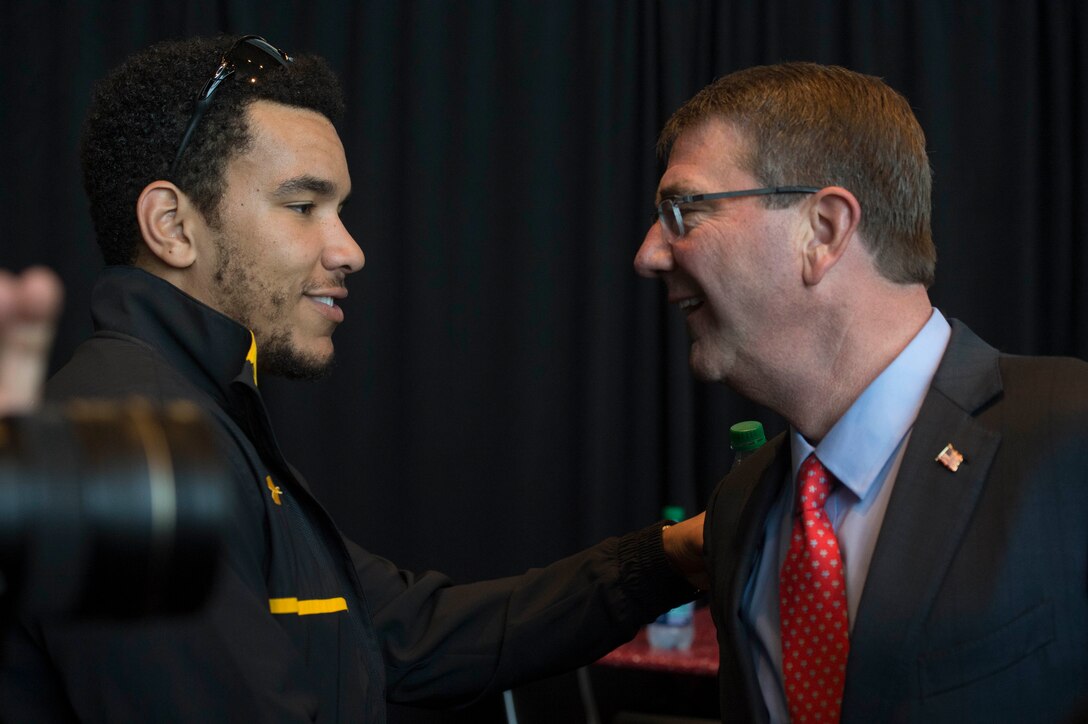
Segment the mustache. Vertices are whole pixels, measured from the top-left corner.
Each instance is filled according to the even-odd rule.
[[[304,294],[317,290],[331,290],[340,289],[347,290],[345,275],[338,275],[322,280],[312,280],[303,285],[302,290]]]

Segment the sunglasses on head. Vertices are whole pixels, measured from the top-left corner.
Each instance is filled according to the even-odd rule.
[[[178,166],[195,130],[221,84],[228,78],[233,78],[236,82],[254,84],[260,83],[267,73],[286,67],[293,61],[292,57],[272,45],[262,37],[254,35],[247,35],[240,38],[223,54],[220,64],[212,77],[206,82],[197,96],[194,109],[170,169],[170,177],[174,178]]]

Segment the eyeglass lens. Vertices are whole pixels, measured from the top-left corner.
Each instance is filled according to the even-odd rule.
[[[684,232],[683,221],[679,205],[670,199],[664,199],[658,207],[658,216],[662,225],[672,237],[682,237]]]
[[[224,58],[233,64],[236,82],[256,83],[268,69],[269,70],[287,66],[287,62],[280,52],[261,38],[249,38],[242,42],[237,43]]]

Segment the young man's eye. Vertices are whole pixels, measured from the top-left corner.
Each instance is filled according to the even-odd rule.
[[[312,211],[314,207],[313,203],[305,203],[290,204],[286,207],[302,215],[309,215]]]

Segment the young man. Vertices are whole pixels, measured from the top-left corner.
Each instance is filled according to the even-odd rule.
[[[12,721],[385,721],[385,700],[438,704],[458,703],[594,659],[634,634],[639,626],[692,595],[692,587],[676,570],[696,575],[701,567],[701,521],[645,529],[518,577],[457,587],[433,571],[417,577],[345,540],[276,445],[258,388],[263,374],[314,378],[329,366],[347,276],[362,269],[365,257],[338,217],[351,186],[344,151],[333,124],[342,113],[341,90],[325,64],[315,57],[290,58],[258,37],[165,42],[129,59],[97,88],[83,138],[83,167],[97,235],[108,265],[93,294],[94,335],[48,385],[48,398],[145,396],[155,401],[185,398],[205,409],[220,437],[239,502],[216,589],[206,607],[194,617],[114,625],[26,620],[9,647],[0,708]]]
[[[659,147],[669,162],[658,189],[658,217],[634,259],[640,274],[660,277],[688,323],[691,368],[702,379],[721,381],[782,415],[791,427],[719,484],[706,511],[706,548],[721,657],[722,718],[731,721],[1066,722],[1085,695],[1088,664],[1088,363],[1071,359],[1000,355],[957,321],[948,322],[927,299],[936,257],[930,234],[930,176],[924,136],[906,100],[879,80],[840,68],[800,63],[754,68],[718,79],[679,109],[663,130]]]

